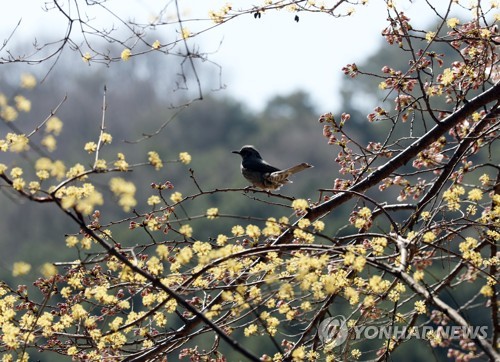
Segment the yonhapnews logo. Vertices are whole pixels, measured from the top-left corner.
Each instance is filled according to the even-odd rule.
[[[436,327],[427,325],[416,327],[412,327],[392,325],[377,325],[355,326],[349,331],[346,322],[346,318],[340,314],[336,316],[324,319],[319,325],[318,332],[321,342],[325,344],[333,342],[335,346],[340,346],[345,342],[350,332],[353,340],[367,339],[387,339],[391,338],[402,339],[427,339],[438,336],[443,339],[455,339],[464,338],[469,339],[484,338],[488,338],[488,326],[471,326],[469,327],[449,325]]]

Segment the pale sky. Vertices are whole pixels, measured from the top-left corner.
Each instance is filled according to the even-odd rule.
[[[294,22],[294,13],[286,11],[270,12],[257,19],[250,15],[242,16],[191,40],[207,52],[218,51],[210,58],[222,66],[227,95],[240,100],[255,109],[260,109],[270,97],[279,94],[286,94],[299,89],[306,90],[320,113],[335,110],[339,105],[338,91],[343,74],[341,68],[348,63],[361,62],[368,56],[374,53],[383,40],[380,34],[386,23],[387,15],[384,2],[371,0],[367,6],[356,6],[354,16],[337,19],[323,14],[300,13],[300,22]],[[46,0],[16,0],[3,4],[0,25],[0,33],[2,42],[21,19],[21,24],[10,44],[22,41],[32,42],[35,36],[40,44],[60,38],[66,27],[61,15],[56,11],[45,12],[41,10]],[[108,4],[126,19],[131,18],[146,23],[167,1],[151,0],[109,0]],[[206,18],[211,4],[217,10],[228,1],[180,0],[180,4],[185,10],[185,16],[200,18]],[[94,5],[85,9],[87,15],[100,20],[102,16]],[[407,10],[418,15],[418,6],[423,5],[424,0],[414,0]],[[233,7],[252,3],[246,0],[233,1]],[[263,0],[255,0],[253,3],[263,4]],[[406,0],[401,0],[401,4],[410,3]]]

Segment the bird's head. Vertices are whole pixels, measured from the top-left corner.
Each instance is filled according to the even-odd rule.
[[[238,154],[244,159],[251,157],[256,157],[254,158],[262,159],[259,152],[252,146],[250,145],[245,145],[238,151],[232,151],[232,153]]]

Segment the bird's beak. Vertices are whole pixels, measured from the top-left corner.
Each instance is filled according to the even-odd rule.
[[[240,151],[232,151],[232,153],[239,154],[240,154]]]

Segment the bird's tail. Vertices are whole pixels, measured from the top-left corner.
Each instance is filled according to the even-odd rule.
[[[274,172],[269,175],[269,179],[276,183],[282,183],[287,181],[288,177],[289,177],[294,174],[309,168],[314,167],[311,165],[306,163],[303,163],[296,165],[286,169]]]

